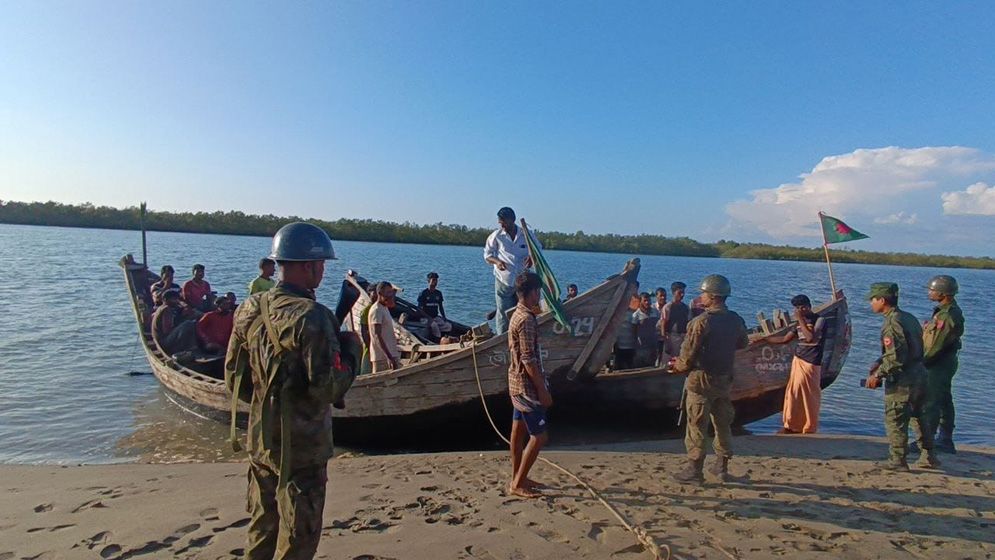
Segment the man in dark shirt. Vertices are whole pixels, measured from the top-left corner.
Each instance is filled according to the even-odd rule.
[[[437,289],[439,279],[439,275],[435,272],[431,272],[427,274],[428,287],[419,294],[417,301],[419,309],[428,317],[428,329],[431,339],[436,342],[440,340],[443,333],[451,331],[451,325],[446,320],[444,308],[444,300],[443,293]]]
[[[682,344],[687,331],[687,325],[692,315],[690,309],[683,301],[686,288],[686,284],[682,282],[675,282],[671,284],[672,300],[664,305],[660,317],[660,327],[661,333],[665,340],[666,352],[671,356],[676,356],[680,353]]]

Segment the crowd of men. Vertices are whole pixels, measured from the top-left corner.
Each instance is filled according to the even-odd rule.
[[[159,279],[149,287],[149,298],[152,303],[151,330],[153,340],[164,353],[171,356],[192,352],[220,356],[225,353],[231,336],[234,312],[238,304],[236,294],[232,292],[219,296],[205,278],[206,268],[201,263],[192,266],[191,277],[180,286],[175,281],[175,269],[170,265],[163,266],[160,271]],[[276,262],[265,257],[259,263],[259,275],[249,283],[249,295],[275,287],[274,277]]]

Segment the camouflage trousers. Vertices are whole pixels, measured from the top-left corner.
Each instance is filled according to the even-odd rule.
[[[709,442],[709,422],[715,427],[714,449],[716,455],[728,458],[732,457],[732,441],[731,426],[735,413],[730,397],[731,378],[715,378],[698,371],[690,373],[686,386],[685,411],[687,422],[685,441],[688,458],[693,461],[703,460],[706,454],[705,449]]]
[[[958,362],[956,358],[950,362],[936,365],[927,369],[926,419],[931,430],[935,433],[937,428],[945,434],[952,434],[955,426],[955,411],[952,396],[952,380],[958,368]]]
[[[293,469],[288,484],[282,489],[278,487],[278,475],[275,470],[251,459],[248,471],[248,511],[251,515],[245,557],[250,560],[295,559],[310,559],[314,557],[321,534],[327,479],[327,464],[310,465]]]
[[[926,397],[926,388],[924,383],[919,382],[908,385],[886,385],[884,401],[885,409],[885,430],[889,445],[889,461],[895,464],[906,463],[910,425],[916,435],[917,442],[921,450],[932,450],[934,438],[933,431],[929,426],[925,413]]]

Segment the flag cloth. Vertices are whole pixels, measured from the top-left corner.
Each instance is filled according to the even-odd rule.
[[[535,270],[541,280],[541,292],[547,308],[552,314],[555,320],[573,335],[573,329],[564,310],[560,299],[561,293],[559,285],[549,265],[541,251],[531,231],[527,228],[523,219],[522,224],[526,237],[529,253],[532,259]]]
[[[868,238],[868,236],[855,230],[839,219],[826,215],[820,212],[820,217],[825,243],[829,244],[845,242]]]

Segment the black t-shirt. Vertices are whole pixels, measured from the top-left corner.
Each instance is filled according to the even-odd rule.
[[[806,316],[805,321],[807,325],[812,332],[814,339],[810,342],[806,342],[800,327],[796,327],[797,336],[798,342],[795,349],[795,355],[800,359],[808,363],[815,365],[821,365],[823,356],[825,327],[825,319],[813,313]]]
[[[429,317],[434,318],[440,315],[440,309],[443,303],[443,295],[441,291],[437,289],[433,290],[427,288],[421,292],[417,300],[418,306],[426,312]]]

